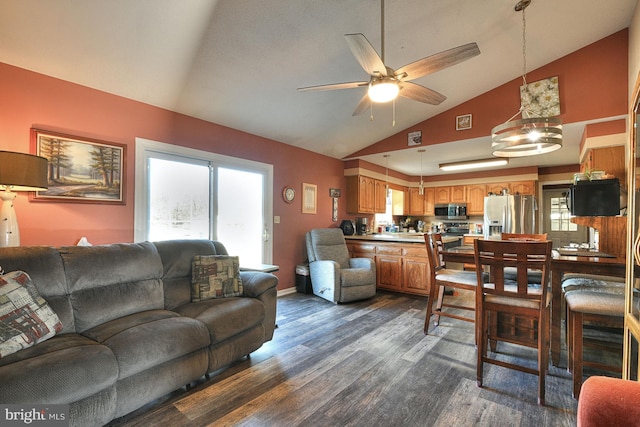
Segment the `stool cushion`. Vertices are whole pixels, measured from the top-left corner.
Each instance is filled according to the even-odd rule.
[[[439,281],[458,283],[473,286],[477,286],[477,277],[475,271],[466,271],[450,269],[445,268],[436,272],[436,279]]]
[[[625,298],[624,294],[617,294],[598,292],[587,290],[577,290],[567,293],[565,296],[567,307],[574,312],[607,316],[620,317],[624,317],[624,310]]]
[[[577,290],[586,290],[594,292],[599,292],[619,294],[624,294],[625,282],[613,281],[584,277],[575,276],[570,278],[565,278],[562,282],[562,286],[563,294]]]

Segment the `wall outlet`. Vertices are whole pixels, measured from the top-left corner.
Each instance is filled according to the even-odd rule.
[[[275,224],[279,224],[280,222],[280,216],[274,216],[274,222]]]

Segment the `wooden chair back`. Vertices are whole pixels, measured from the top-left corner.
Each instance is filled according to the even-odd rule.
[[[506,233],[501,233],[501,239],[504,240],[530,241],[533,240],[543,240],[543,241],[547,240],[547,233],[533,234]]]
[[[482,284],[482,292],[488,294],[546,301],[551,258],[552,241],[535,240],[475,240],[475,260],[478,277],[478,283]],[[531,270],[538,270],[542,271],[540,287],[529,287],[528,273]],[[511,281],[505,281],[504,273],[506,267],[516,268],[516,275],[515,284]],[[489,272],[489,281],[485,284],[481,279],[481,273],[486,266]]]

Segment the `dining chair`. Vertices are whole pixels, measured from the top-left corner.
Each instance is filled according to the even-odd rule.
[[[549,348],[549,327],[551,294],[548,290],[552,241],[520,240],[476,240],[474,246],[477,280],[476,300],[477,379],[477,385],[482,388],[484,363],[488,363],[538,376],[538,404],[545,405],[545,378],[548,366]],[[504,342],[537,349],[537,369],[507,361],[488,354],[489,341]],[[502,328],[500,314],[519,319],[531,320],[524,322],[516,329],[517,333],[510,327]],[[539,284],[529,284],[528,270],[541,270],[541,280]],[[505,280],[505,267],[513,267],[517,270],[515,280]],[[485,282],[481,272],[486,268],[489,272],[489,279]],[[530,325],[533,330],[528,332],[521,332]]]
[[[440,233],[424,234],[428,257],[429,267],[429,294],[424,326],[424,333],[428,335],[431,315],[434,314],[434,325],[439,326],[440,316],[452,318],[468,322],[475,323],[475,314],[471,317],[455,313],[452,311],[444,311],[443,307],[450,308],[454,310],[462,310],[474,312],[475,306],[462,305],[458,304],[448,303],[444,302],[445,292],[445,287],[450,288],[467,290],[475,292],[477,284],[476,272],[472,271],[465,271],[446,268],[446,265],[442,257],[442,252],[444,249],[444,244]],[[437,301],[435,309],[432,308],[434,301]]]

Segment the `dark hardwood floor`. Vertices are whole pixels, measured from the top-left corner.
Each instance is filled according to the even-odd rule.
[[[473,325],[453,319],[443,319],[432,335],[424,336],[423,327],[426,299],[390,293],[379,292],[374,299],[336,306],[312,295],[292,294],[279,297],[276,336],[250,356],[222,370],[209,379],[177,392],[128,416],[112,422],[112,426],[383,426],[574,426],[577,403],[571,396],[571,376],[566,372],[566,358],[561,368],[551,367],[547,377],[546,406],[537,406],[537,376],[485,364],[484,388],[477,387]],[[535,366],[535,352],[515,347],[498,347],[503,355]]]

